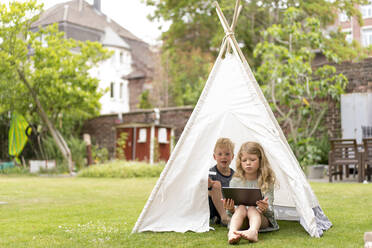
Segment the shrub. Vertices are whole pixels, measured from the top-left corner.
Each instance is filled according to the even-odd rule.
[[[137,162],[119,161],[120,160],[104,164],[94,165],[79,171],[78,176],[81,177],[94,177],[117,178],[123,178],[144,177],[159,177],[164,167],[164,163],[151,165],[146,163],[141,162]]]
[[[22,166],[16,166],[14,167],[3,169],[0,170],[0,174],[11,175],[31,175],[30,171],[29,173],[29,168],[26,168]]]
[[[116,152],[117,158],[121,160],[125,160],[126,159],[124,151],[126,147],[126,142],[128,137],[128,133],[124,132],[123,131],[120,135],[120,136],[116,143]]]
[[[40,168],[40,171],[36,174],[50,174],[48,175],[62,174],[69,173],[69,170],[68,165],[64,160],[63,162],[57,163],[55,168],[49,169]]]
[[[85,166],[86,150],[86,146],[85,142],[81,139],[72,136],[65,140],[70,150],[72,156],[72,160],[74,161],[76,169],[80,169],[84,167]],[[64,159],[60,151],[53,138],[49,136],[43,139],[43,146],[45,154],[45,158],[43,159],[47,159],[52,160],[50,159],[56,160],[57,166],[57,167],[64,164]],[[57,171],[64,171],[64,169],[62,168],[57,168]]]
[[[109,157],[107,148],[103,147],[101,148],[97,145],[92,145],[92,156],[95,163],[105,163],[108,159]]]
[[[75,137],[71,137],[67,139],[67,143],[72,155],[72,159],[75,163],[75,166],[77,170],[78,170],[82,169],[85,165],[86,164],[85,160],[86,156],[86,143],[81,139]]]

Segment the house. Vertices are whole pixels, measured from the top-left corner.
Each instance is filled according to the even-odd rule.
[[[358,22],[356,17],[349,17],[344,13],[340,13],[337,22],[336,20],[336,25],[341,27],[342,32],[346,33],[346,40],[350,42],[354,40],[358,41],[361,45],[365,47],[371,45],[372,45],[372,3],[371,1],[366,5],[362,5],[358,7],[362,15],[363,23],[362,27]]]
[[[372,60],[371,56],[367,56],[364,60],[355,62],[351,61],[345,61],[340,64],[333,64],[336,68],[338,73],[342,73],[347,77],[349,82],[344,93],[341,97],[340,105],[334,102],[330,102],[327,120],[330,137],[337,137],[357,139],[360,144],[365,136],[366,130],[372,130]],[[357,6],[362,14],[363,25],[360,25],[356,17],[349,17],[344,13],[339,13],[338,18],[335,23],[330,29],[340,28],[346,35],[347,42],[357,41],[364,47],[372,45],[372,0],[368,4]],[[315,66],[327,63],[323,57],[317,55],[315,62]]]
[[[94,0],[93,6],[83,0],[74,0],[58,4],[48,9],[42,13],[39,19],[30,27],[35,30],[40,26],[46,26],[58,22],[59,30],[64,32],[66,38],[70,38],[82,41],[95,41],[99,42],[107,49],[114,52],[113,56],[108,60],[101,62],[99,66],[91,70],[91,75],[100,80],[99,89],[108,89],[100,100],[102,108],[99,114],[121,114],[137,108],[139,97],[143,90],[151,86],[154,65],[153,64],[152,54],[149,45],[112,20],[101,11],[101,0]]]

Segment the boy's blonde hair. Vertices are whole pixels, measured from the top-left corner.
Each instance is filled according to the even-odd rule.
[[[214,149],[214,153],[215,153],[217,148],[228,148],[231,152],[233,155],[234,151],[234,143],[228,138],[219,138],[216,143]]]
[[[276,179],[274,172],[271,167],[266,156],[262,147],[259,143],[253,142],[245,142],[241,147],[237,155],[236,160],[236,171],[233,177],[238,177],[244,179],[245,177],[245,173],[241,165],[241,161],[242,153],[244,152],[248,154],[252,154],[256,155],[259,159],[258,180],[258,187],[263,191],[261,192],[266,193],[270,188],[274,186]]]

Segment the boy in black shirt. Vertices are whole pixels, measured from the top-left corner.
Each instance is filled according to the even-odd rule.
[[[226,225],[230,222],[230,217],[226,213],[223,206],[222,197],[222,187],[228,187],[231,179],[235,171],[229,167],[234,156],[234,145],[229,138],[219,138],[216,143],[214,148],[214,152],[213,156],[217,163],[216,165],[209,170],[208,187],[209,202],[210,214],[210,218],[213,222],[217,223],[221,223],[222,225]]]

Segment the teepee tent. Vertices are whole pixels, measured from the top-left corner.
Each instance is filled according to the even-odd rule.
[[[132,231],[137,232],[151,231],[158,232],[167,231],[184,232],[188,231],[205,232],[209,230],[209,214],[207,185],[208,169],[215,164],[212,154],[215,142],[220,137],[229,137],[235,144],[235,155],[243,142],[250,141],[259,142],[263,147],[279,182],[279,186],[275,189],[274,209],[277,220],[297,220],[312,237],[320,237],[332,224],[324,214],[299,164],[287,142],[240,49],[234,36],[233,30],[241,8],[237,0],[232,26],[228,26],[227,21],[216,2],[217,12],[226,34],[218,57],[196,106],[177,144]],[[235,160],[230,165],[235,168]],[[231,45],[232,53],[229,52]]]

